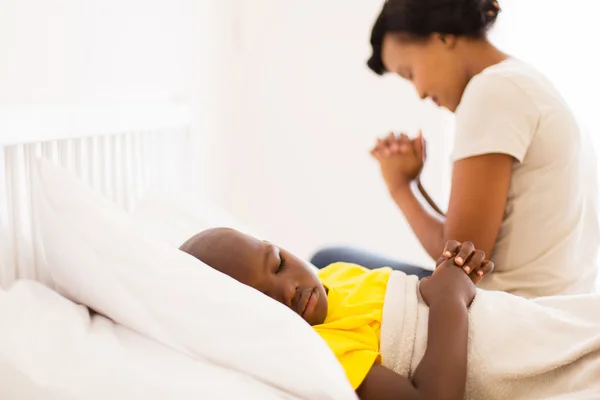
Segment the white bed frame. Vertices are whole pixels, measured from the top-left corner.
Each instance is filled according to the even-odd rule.
[[[150,187],[170,185],[187,178],[193,169],[189,164],[194,161],[190,154],[196,144],[192,135],[189,108],[183,105],[143,104],[83,105],[51,105],[0,107],[0,205],[0,285],[6,289],[16,278],[34,279],[52,285],[39,260],[39,241],[33,220],[30,182],[33,160],[42,156],[76,173],[95,189],[113,200],[128,212]]]

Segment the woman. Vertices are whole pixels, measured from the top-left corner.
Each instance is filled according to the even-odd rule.
[[[419,176],[425,160],[425,144],[421,135],[412,140],[403,135],[379,140],[371,154],[378,160],[390,194],[404,215],[423,246],[433,258],[448,239],[469,240],[492,257],[497,270],[481,284],[484,289],[505,291],[525,297],[584,293],[594,291],[597,251],[600,238],[596,205],[597,186],[594,161],[575,117],[551,82],[530,66],[503,53],[489,42],[486,35],[493,25],[500,10],[499,3],[489,0],[387,0],[374,26],[371,38],[373,54],[367,65],[377,74],[394,73],[412,82],[419,95],[456,114],[456,122],[451,193],[446,214],[439,210],[420,183]],[[359,262],[376,268],[383,263],[402,270],[404,266],[352,250],[341,253],[336,248],[317,253],[312,262],[319,267],[332,261]]]

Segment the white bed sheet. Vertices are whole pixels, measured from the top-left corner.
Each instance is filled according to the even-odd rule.
[[[0,399],[68,400],[75,399],[250,399],[289,399],[294,398],[247,376],[209,363],[192,359],[142,336],[99,315],[91,317],[87,308],[75,304],[36,282],[28,281],[18,281],[7,291],[0,291]]]

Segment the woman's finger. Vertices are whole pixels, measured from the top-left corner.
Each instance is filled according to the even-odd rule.
[[[465,264],[467,260],[472,254],[475,250],[475,248],[472,242],[463,242],[460,248],[456,257],[455,258],[455,263],[460,266],[466,265]]]
[[[376,147],[370,150],[370,155],[374,158],[378,160],[379,160],[379,157],[377,148]]]
[[[382,161],[384,157],[384,152],[385,148],[375,147],[375,148],[371,150],[371,155],[376,159],[379,161]]]
[[[401,145],[403,153],[408,153],[413,151],[414,147],[414,146],[411,140],[406,134],[402,134],[400,140]]]
[[[375,148],[377,153],[378,152],[380,157],[386,154],[386,149],[387,151],[388,146],[385,140],[385,137],[384,139],[378,138],[377,141],[376,148]]]
[[[390,155],[391,151],[391,146],[395,139],[394,133],[390,133],[380,141],[380,151],[383,156],[387,156]]]
[[[409,151],[411,142],[409,137],[404,133],[401,133],[396,140],[399,146],[399,149],[401,153],[405,153]]]
[[[398,136],[397,141],[400,143],[406,143],[410,142],[410,138],[404,133],[402,133]]]
[[[395,142],[396,138],[395,134],[392,132],[390,132],[384,139],[384,141],[388,147],[391,143]]]
[[[417,137],[412,142],[412,146],[415,156],[417,160],[424,160],[423,152],[424,152],[423,146],[423,142],[421,138]]]

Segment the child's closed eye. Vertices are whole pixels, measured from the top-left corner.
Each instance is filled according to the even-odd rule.
[[[280,254],[280,263],[275,273],[275,274],[279,274],[279,273],[283,272],[283,271],[285,267],[285,259]]]

